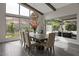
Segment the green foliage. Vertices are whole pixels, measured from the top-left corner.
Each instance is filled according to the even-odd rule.
[[[67,29],[65,30],[72,31],[76,31],[77,29],[77,28],[76,24],[70,23],[66,23],[65,28]]]
[[[54,19],[50,20],[47,20],[46,23],[48,25],[52,25],[53,30],[58,30],[60,26],[60,22],[61,23],[59,20],[55,20]]]
[[[69,31],[76,31],[77,29],[76,21],[67,21],[62,25],[65,25],[65,29]],[[53,20],[46,20],[46,24],[48,25],[52,25],[53,30],[58,30],[60,27],[61,21],[52,19]]]
[[[28,31],[29,30],[29,26],[25,24],[21,24],[20,27],[21,31]]]
[[[8,23],[8,32],[13,33],[14,33],[14,23],[10,23],[9,25]]]
[[[52,23],[53,30],[58,30],[60,26],[60,21],[56,20],[53,20]]]
[[[17,33],[7,33],[5,37],[6,38],[15,38],[19,37],[19,32],[15,32]]]

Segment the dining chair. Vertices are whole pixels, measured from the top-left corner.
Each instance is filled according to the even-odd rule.
[[[46,42],[42,42],[41,45],[42,45],[48,49],[50,48],[51,51],[53,46],[53,54],[55,54],[54,46],[55,40],[55,33],[49,33],[49,36]]]
[[[24,32],[20,32],[21,36],[21,41],[20,39],[21,42],[21,44],[24,48],[25,46],[25,41]]]
[[[35,47],[39,44],[36,42],[31,40],[30,35],[29,37],[29,32],[24,32],[25,37],[25,41],[26,43],[25,44],[28,49],[29,47],[29,51],[32,47]]]

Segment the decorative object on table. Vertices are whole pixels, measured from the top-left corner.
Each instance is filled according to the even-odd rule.
[[[40,34],[43,34],[43,30],[41,28]]]
[[[36,32],[36,31],[38,24],[37,20],[38,18],[38,14],[35,12],[33,12],[31,16],[31,22],[30,23],[34,31],[35,34]]]

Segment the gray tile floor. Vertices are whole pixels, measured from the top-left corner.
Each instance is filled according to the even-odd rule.
[[[29,53],[27,47],[26,49],[21,46],[20,41],[12,41],[14,42],[2,43],[0,45],[0,56],[53,56],[53,52],[49,52],[48,50],[42,50],[32,49]],[[79,48],[78,50],[79,46],[74,44],[61,42],[62,41],[56,41],[55,44],[55,56],[72,56],[79,55]]]

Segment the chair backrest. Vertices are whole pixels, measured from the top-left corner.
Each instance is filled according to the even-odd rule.
[[[25,42],[24,32],[20,32],[21,36],[21,41],[24,42]]]
[[[47,43],[46,44],[48,48],[52,47],[54,45],[55,39],[55,33],[49,33],[49,38],[48,36]]]
[[[29,35],[29,32],[25,32],[24,35],[25,35],[25,39],[27,47],[31,47],[31,43]]]

